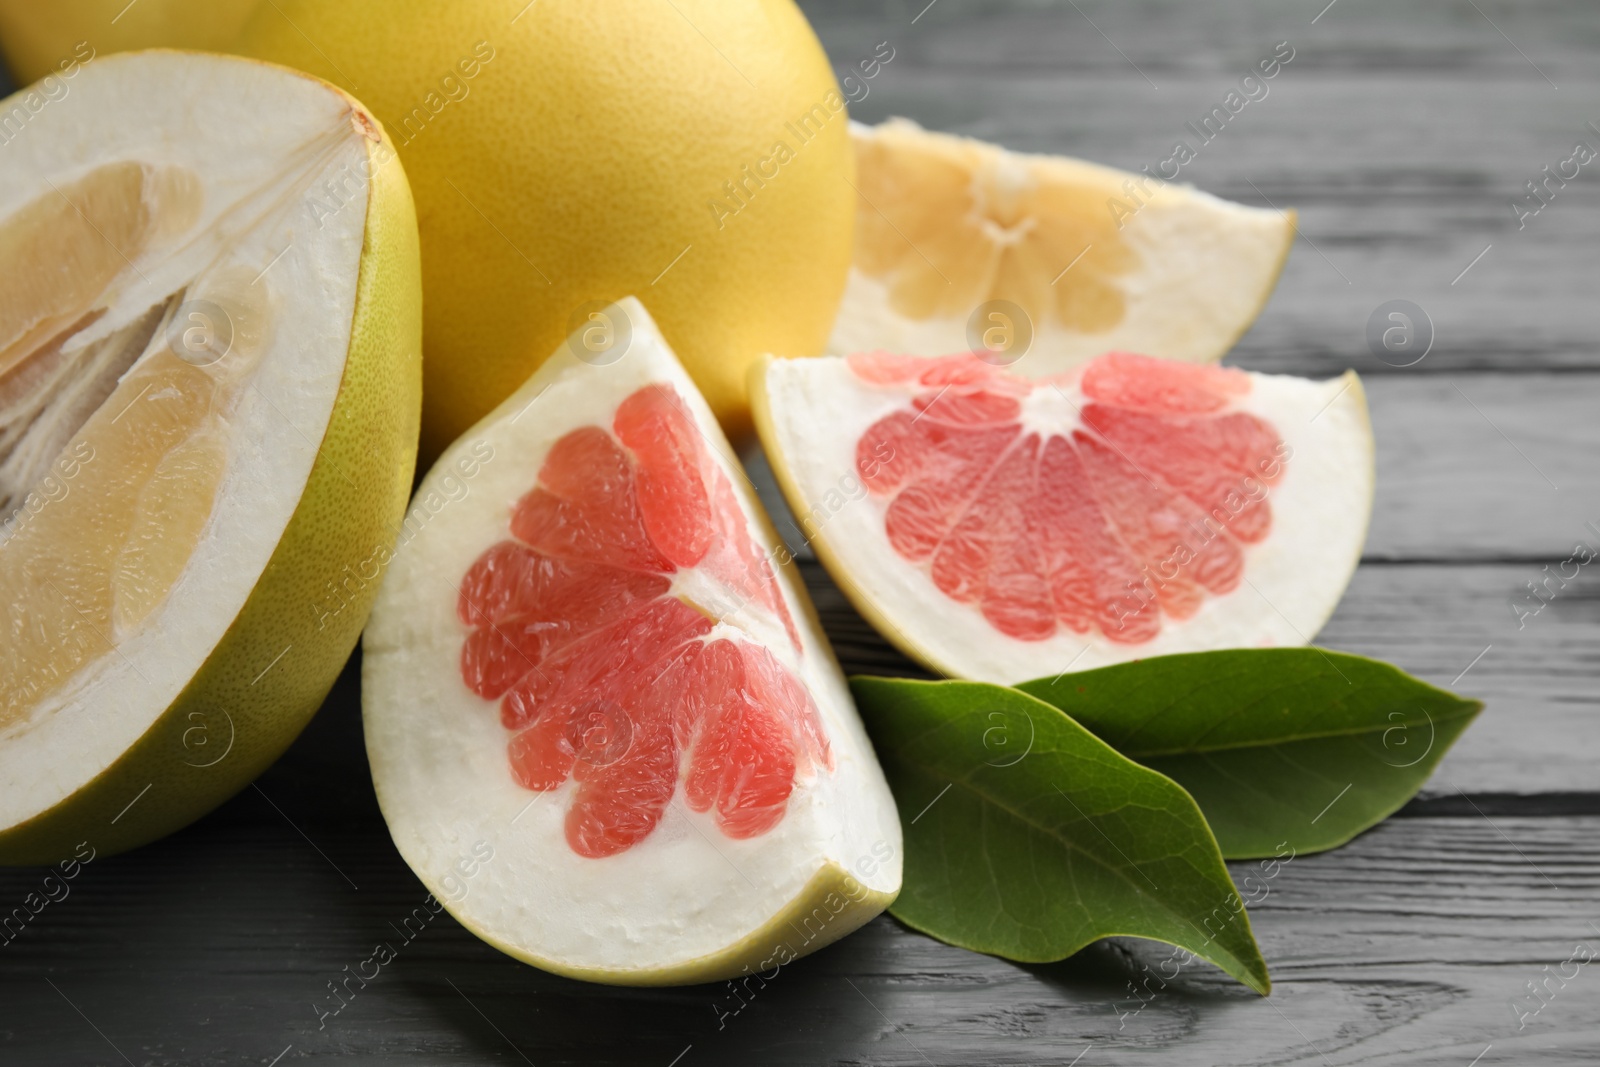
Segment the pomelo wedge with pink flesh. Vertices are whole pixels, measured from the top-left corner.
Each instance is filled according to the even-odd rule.
[[[772,968],[851,931],[887,906],[900,887],[900,836],[894,804],[814,614],[709,409],[639,303],[631,298],[601,311],[506,402],[446,451],[419,488],[365,639],[363,698],[368,749],[381,806],[401,854],[446,907],[482,939],[536,966],[581,978],[628,984],[688,983]]]
[[[1362,389],[1354,372],[1324,383],[1110,352],[1072,371],[1040,380],[1017,376],[973,353],[929,359],[877,352],[818,360],[771,360],[757,370],[752,390],[758,429],[775,473],[811,545],[859,610],[908,655],[949,676],[1010,683],[1170,652],[1307,644],[1330,615],[1359,561],[1374,492],[1373,443]]]

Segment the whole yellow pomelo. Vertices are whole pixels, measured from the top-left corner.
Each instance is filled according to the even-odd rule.
[[[596,3],[585,0],[277,0],[260,8],[240,39],[240,51],[305,69],[357,93],[393,133],[419,206],[426,305],[422,452],[431,457],[511,394],[590,312],[632,293],[646,305],[732,437],[748,434],[747,368],[763,352],[809,356],[823,351],[849,267],[856,193],[845,109],[827,59],[804,17],[790,0],[675,0],[659,3]]]
[[[75,65],[100,55],[159,46],[212,51],[225,50],[237,36],[249,15],[263,0],[94,0],[0,0],[0,49],[18,88],[51,73],[75,73]]]

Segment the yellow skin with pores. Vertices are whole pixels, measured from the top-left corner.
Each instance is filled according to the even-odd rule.
[[[606,4],[542,0],[519,14],[487,0],[349,2],[342,0],[281,0],[261,7],[239,41],[239,51],[306,70],[356,93],[389,125],[417,196],[427,302],[422,455],[425,463],[512,393],[592,309],[634,293],[645,303],[732,439],[749,434],[747,367],[766,352],[798,357],[823,353],[847,274],[857,207],[847,113],[828,61],[807,22],[790,0],[680,0],[672,4]]]

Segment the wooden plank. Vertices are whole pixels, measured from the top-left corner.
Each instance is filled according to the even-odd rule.
[[[0,1060],[27,1065],[132,1062],[154,1065],[326,1061],[354,1064],[673,1064],[898,1064],[1085,1064],[1417,1064],[1464,1067],[1492,1043],[1483,1063],[1589,1064],[1600,1028],[1600,970],[1580,968],[1520,1030],[1511,1002],[1535,1009],[1525,985],[1562,966],[1581,943],[1600,953],[1594,901],[1600,890],[1600,862],[1591,850],[1600,818],[1396,818],[1335,853],[1293,859],[1266,874],[1258,865],[1235,865],[1276,987],[1265,1002],[1199,962],[1174,973],[1165,947],[1126,939],[1098,945],[1059,965],[1021,966],[942,945],[882,918],[839,944],[734,993],[725,985],[659,990],[616,989],[570,982],[516,963],[470,936],[445,914],[397,933],[425,896],[370,816],[317,808],[312,797],[277,799],[328,859],[249,792],[195,830],[127,857],[97,859],[6,948],[0,975]],[[340,1012],[327,985],[362,967],[380,941],[397,953],[364,988],[352,979]],[[41,881],[38,871],[0,871],[0,899],[19,901]],[[1128,988],[1152,974],[1142,1009]]]
[[[1519,630],[1512,606],[1543,564],[1560,562],[1600,507],[1593,465],[1600,380],[1590,310],[1600,251],[1596,180],[1587,170],[1519,232],[1508,202],[1544,165],[1559,162],[1594,114],[1597,9],[1564,0],[1282,5],[1268,0],[1175,4],[807,0],[803,5],[841,68],[888,39],[898,52],[852,113],[871,122],[894,113],[1027,149],[1066,152],[1129,168],[1152,162],[1276,40],[1292,40],[1297,58],[1183,176],[1232,199],[1299,207],[1303,232],[1272,302],[1232,357],[1243,366],[1321,376],[1354,366],[1368,377],[1380,449],[1379,501],[1368,559],[1322,639],[1448,683],[1487,648],[1457,686],[1490,706],[1434,779],[1434,797],[1335,853],[1292,860],[1251,913],[1278,987],[1266,1002],[1195,964],[1138,1011],[1129,987],[1168,955],[1145,942],[1110,941],[1057,966],[1023,967],[939,945],[886,919],[736,997],[725,987],[623,991],[550,978],[493,951],[441,914],[408,943],[395,930],[424,898],[387,839],[366,776],[351,672],[299,744],[260,781],[283,815],[250,789],[192,829],[127,857],[97,859],[0,954],[0,1063],[402,1063],[791,1064],[1414,1064],[1591,1063],[1600,1040],[1600,970],[1554,980],[1537,1015],[1527,989],[1586,945],[1600,951],[1598,817],[1528,817],[1546,810],[1594,811],[1593,747],[1600,595],[1589,570]],[[1434,321],[1436,346],[1418,366],[1395,371],[1370,353],[1363,332],[1375,307],[1396,296],[1419,302]],[[809,562],[803,566],[847,667],[883,672],[906,669]],[[398,958],[320,1029],[314,1005],[382,939],[400,944]],[[0,906],[14,906],[41,885],[42,871],[0,871]]]
[[[857,90],[852,116],[873,123],[893,114],[1026,150],[1070,154],[1131,170],[1167,159],[1180,138],[1199,150],[1178,178],[1239,202],[1298,208],[1302,233],[1271,304],[1234,354],[1242,366],[1324,375],[1352,365],[1364,373],[1393,373],[1365,342],[1366,323],[1381,303],[1410,298],[1428,313],[1437,339],[1428,357],[1405,374],[1493,368],[1594,368],[1600,361],[1587,310],[1600,255],[1600,185],[1588,171],[1552,191],[1551,203],[1521,225],[1510,204],[1583,141],[1600,151],[1592,48],[1593,14],[1576,5],[1435,3],[1375,10],[1346,0],[1312,25],[1301,7],[1260,2],[1150,7],[1143,5],[938,4],[912,25],[919,4],[809,4],[841,74],[883,39],[897,50],[891,63]],[[1290,41],[1296,56],[1212,141],[1203,144],[1185,127],[1213,107],[1280,40]],[[1459,282],[1456,277],[1491,244],[1493,248]],[[1504,29],[1530,61],[1498,34]]]
[[[1378,448],[1378,487],[1366,556],[1373,559],[1517,558],[1555,561],[1566,558],[1579,538],[1599,548],[1600,539],[1586,524],[1600,524],[1600,470],[1592,460],[1600,445],[1600,377],[1588,374],[1455,374],[1426,377],[1395,377],[1370,381],[1369,396]]]

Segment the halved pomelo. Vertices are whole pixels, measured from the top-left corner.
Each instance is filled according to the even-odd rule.
[[[0,184],[0,597],[7,615],[0,647],[0,861],[51,862],[85,841],[104,854],[152,839],[200,816],[254,777],[288,745],[320,703],[355,644],[405,505],[414,462],[420,402],[420,276],[415,219],[406,180],[377,122],[354,99],[316,79],[256,61],[155,51],[102,58],[80,69],[66,94],[52,97],[6,145]]]
[[[407,530],[365,635],[363,689],[368,750],[379,799],[397,846],[412,868],[464,925],[492,944],[538,967],[583,978],[636,985],[701,981],[770,967],[842,936],[882,910],[900,888],[900,835],[895,808],[834,660],[791,569],[773,565],[777,542],[709,409],[639,303],[631,298],[598,312],[511,397],[446,451],[419,488]],[[493,862],[471,862],[478,846]],[[464,882],[457,860],[475,869]]]
[[[853,265],[829,348],[838,355],[881,349],[931,356],[986,347],[1015,372],[1034,378],[1055,374],[1109,350],[1135,351],[1193,363],[1219,360],[1257,317],[1274,287],[1295,233],[1294,213],[1241,206],[1196,189],[1069,158],[1015,153],[982,141],[924,130],[906,119],[893,119],[875,128],[851,123],[858,170],[857,230]]]
[[[1374,491],[1373,444],[1361,385],[1353,372],[1326,383],[1109,353],[1076,370],[1039,381],[1012,375],[973,353],[928,359],[877,352],[838,359],[770,361],[758,370],[752,388],[757,425],[776,476],[815,551],[860,611],[907,654],[950,676],[1010,683],[1152,655],[1220,648],[1307,643],[1330,615],[1359,560]]]

